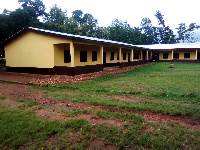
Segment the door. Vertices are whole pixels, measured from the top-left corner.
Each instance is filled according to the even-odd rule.
[[[106,61],[106,52],[103,52],[103,64],[105,67]]]
[[[159,61],[159,53],[155,53],[152,57],[154,61]]]
[[[197,60],[200,60],[200,52],[198,52],[197,55]]]
[[[129,52],[128,55],[128,62],[130,62],[130,57],[131,57]]]
[[[146,55],[147,54],[143,53],[143,60],[146,60]]]

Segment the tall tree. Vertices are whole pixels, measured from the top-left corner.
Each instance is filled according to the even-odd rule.
[[[45,5],[44,5],[42,0],[18,0],[18,3],[20,3],[23,9],[24,10],[28,12],[32,18],[36,19],[40,16],[42,16],[46,14],[45,11]]]
[[[157,28],[153,26],[152,27],[151,20],[148,18],[143,18],[141,23],[141,27],[142,31],[146,37],[146,44],[156,44],[158,43],[158,39],[157,35],[158,37]]]
[[[98,23],[97,19],[94,18],[91,14],[88,13],[84,14],[84,15],[82,19],[82,22],[80,26],[80,27],[82,31],[82,33],[80,34],[88,36],[93,36],[97,27],[97,21]]]
[[[195,33],[195,29],[196,29],[200,28],[195,24],[197,23],[190,23],[189,26],[186,26],[185,23],[180,23],[178,28],[176,28],[177,30],[178,36],[177,40],[178,38],[179,42],[181,42],[185,43],[186,41],[190,43],[193,43],[197,41],[196,37],[195,39],[194,37]]]
[[[159,25],[159,27],[157,27],[157,30],[159,43],[176,43],[177,41],[176,42],[175,36],[173,32],[170,28],[170,27],[165,25],[165,22],[162,13],[159,11],[157,11],[155,15],[158,21]]]
[[[83,12],[80,10],[76,10],[72,12],[72,16],[76,22],[77,22],[79,26],[81,25],[83,18],[82,20]]]
[[[112,25],[108,27],[108,37],[111,41],[112,40],[123,42],[135,44],[141,44],[146,43],[145,36],[145,35],[141,33],[141,29],[134,27],[136,28],[131,28],[129,24],[126,22],[121,21],[117,19],[115,19],[112,23]]]
[[[46,18],[45,19],[46,22],[45,23],[49,29],[50,28],[51,30],[60,31],[64,31],[64,27],[66,20],[67,22],[67,17],[66,10],[64,13],[61,8],[60,9],[57,5],[53,5],[53,6],[50,11]]]

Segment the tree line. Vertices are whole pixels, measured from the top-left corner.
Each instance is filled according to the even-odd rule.
[[[158,21],[158,26],[153,26],[150,18],[143,18],[139,27],[132,27],[126,22],[122,21],[116,18],[109,27],[102,27],[98,26],[98,21],[92,14],[86,13],[85,14],[80,10],[76,10],[72,12],[72,16],[70,17],[67,16],[67,11],[65,10],[63,11],[58,5],[53,5],[48,13],[45,12],[45,6],[42,0],[18,0],[21,6],[21,7],[11,12],[5,9],[3,13],[0,16],[0,31],[1,35],[0,38],[0,42],[4,41],[4,40],[24,27],[29,26],[46,29],[80,35],[95,37],[99,38],[112,40],[129,43],[136,44],[149,44],[166,43],[191,42],[195,42],[196,40],[194,37],[194,32],[198,27],[196,23],[192,23],[188,26],[184,23],[180,23],[177,28],[178,37],[176,37],[173,31],[169,26],[165,24],[164,16],[160,11],[156,11],[155,16]]]

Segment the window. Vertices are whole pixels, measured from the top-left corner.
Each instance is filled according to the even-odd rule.
[[[117,55],[117,60],[119,60],[119,51]]]
[[[71,61],[71,59],[70,50],[64,50],[64,63],[70,63]]]
[[[114,60],[114,52],[111,52],[110,60]]]
[[[174,57],[172,58],[179,59],[179,53],[174,53],[173,56]]]
[[[126,53],[123,53],[123,60],[126,60]]]
[[[190,58],[190,53],[184,53],[184,58]]]
[[[80,51],[80,62],[87,62],[87,51]]]
[[[92,61],[97,61],[97,51],[92,51]]]
[[[139,59],[139,54],[138,53],[134,53],[134,59]]]
[[[168,59],[168,57],[169,53],[163,53],[163,59]]]

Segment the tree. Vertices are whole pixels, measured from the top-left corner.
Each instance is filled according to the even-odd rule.
[[[82,20],[83,12],[81,10],[76,10],[72,12],[72,16],[77,23],[78,23],[79,26],[79,28],[82,22]]]
[[[188,42],[190,43],[192,43],[196,42],[197,39],[194,38],[195,33],[194,30],[199,28],[198,27],[196,24],[197,23],[190,23],[189,26],[186,26],[185,23],[180,23],[178,28],[175,29],[179,30],[177,32],[178,34],[178,38],[176,38],[180,41],[178,42],[182,41],[184,44],[186,40]]]
[[[66,12],[63,12],[61,8],[60,8],[56,5],[54,5],[51,9],[49,13],[45,19],[46,22],[45,23],[49,29],[50,28],[51,30],[60,31],[64,31],[64,27],[66,20],[67,22],[67,17]]]
[[[143,18],[141,24],[141,29],[144,34],[146,37],[146,42],[144,43],[149,44],[157,44],[158,42],[158,37],[157,28],[152,26],[151,21],[149,18]]]
[[[24,10],[28,12],[32,18],[36,19],[40,16],[42,16],[46,14],[45,11],[46,7],[45,9],[45,6],[41,0],[18,0],[18,3],[20,3],[23,9]]]
[[[146,43],[145,37],[146,38],[144,34],[143,35],[140,28],[131,28],[129,24],[126,22],[121,21],[117,19],[115,19],[112,23],[112,25],[108,27],[108,39],[117,41],[129,43],[136,44],[141,44]]]
[[[97,27],[94,34],[92,35],[95,37],[103,39],[109,39],[108,36],[108,28],[106,27],[101,27],[97,26]]]
[[[80,26],[80,28],[82,31],[82,33],[80,34],[88,36],[93,36],[97,27],[97,21],[98,23],[97,19],[94,18],[91,14],[88,13],[84,14],[84,15],[82,19],[82,22]]]
[[[165,15],[162,15],[160,11],[157,11],[155,15],[158,21],[159,25],[159,27],[157,27],[158,39],[159,43],[165,44],[168,43],[175,43],[177,42],[175,38],[175,34],[174,36],[172,29],[171,31],[170,27],[165,25],[165,22],[163,16]]]

